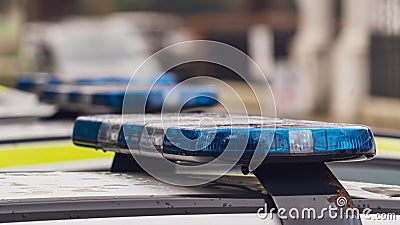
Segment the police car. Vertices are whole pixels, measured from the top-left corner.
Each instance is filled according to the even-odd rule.
[[[245,224],[398,224],[400,209],[399,186],[347,181],[339,181],[327,166],[328,162],[366,160],[375,157],[375,139],[370,129],[364,126],[354,125],[216,114],[183,114],[151,114],[105,115],[80,117],[76,120],[72,137],[75,144],[99,150],[116,152],[113,164],[109,171],[87,172],[0,173],[0,205],[0,221],[21,224],[157,224],[161,223],[190,224],[218,223]],[[195,172],[190,168],[216,161],[214,166]],[[166,163],[175,165],[171,170],[159,171],[159,166]],[[231,169],[221,177],[220,170],[226,166]],[[218,160],[224,154],[223,160]]]

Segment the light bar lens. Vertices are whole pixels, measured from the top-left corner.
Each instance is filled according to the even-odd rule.
[[[51,104],[59,105],[63,108],[70,109],[75,111],[86,110],[91,110],[94,112],[101,109],[106,109],[110,112],[121,112],[123,104],[124,98],[127,97],[131,100],[142,103],[146,102],[146,112],[150,111],[152,112],[161,110],[163,104],[167,104],[172,109],[179,109],[180,105],[187,108],[200,107],[205,107],[214,105],[218,103],[218,97],[216,87],[204,85],[194,86],[181,86],[175,87],[172,85],[155,85],[150,92],[145,86],[139,86],[135,89],[131,88],[126,92],[126,85],[85,86],[56,85],[58,86],[49,86],[42,91],[39,97],[41,101]],[[130,112],[142,112],[144,106],[140,104],[134,105],[130,106]],[[172,89],[174,92],[174,102],[170,104],[167,97]]]
[[[224,115],[218,114],[180,114],[179,127],[176,119],[167,120],[161,123],[160,115],[146,115],[146,123],[143,122],[143,115],[136,114],[124,115],[124,123],[121,122],[121,115],[105,115],[90,117],[79,117],[75,124],[73,139],[75,144],[128,154],[132,151],[140,151],[147,148],[149,144],[153,144],[159,152],[168,155],[187,156],[190,162],[189,156],[200,157],[217,157],[224,151],[240,151],[233,146],[227,150],[228,143],[242,141],[243,136],[248,138],[245,146],[244,157],[254,154],[257,145],[266,146],[262,151],[268,151],[268,157],[278,157],[287,156],[311,158],[315,156],[323,156],[325,161],[355,158],[365,155],[369,157],[375,155],[375,144],[371,130],[366,126],[283,119],[278,120],[270,118],[235,116],[230,119]],[[209,126],[197,127],[193,125],[202,118],[214,118],[216,127]],[[153,143],[145,143],[141,140],[144,128],[152,135]],[[163,118],[177,118],[177,114],[172,115],[163,115]],[[267,140],[260,137],[273,137],[270,144]],[[211,141],[205,145],[204,140]],[[103,123],[98,126],[99,120]],[[87,126],[92,122],[93,126]],[[178,136],[181,132],[184,136]]]

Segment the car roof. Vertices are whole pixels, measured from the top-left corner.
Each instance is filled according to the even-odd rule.
[[[0,173],[0,222],[36,221],[77,218],[97,218],[127,216],[165,215],[206,214],[225,213],[251,213],[264,206],[267,196],[263,192],[262,188],[254,177],[248,177],[253,183],[248,180],[244,182],[237,181],[236,184],[227,184],[224,180],[215,181],[206,185],[194,187],[183,187],[166,184],[155,179],[144,173],[127,174],[103,172],[32,172],[30,173]]]
[[[260,198],[264,198],[267,192],[259,182],[253,175],[240,175],[236,173],[226,175],[210,183],[203,185],[191,187],[177,186],[162,182],[154,178],[143,172],[131,173],[90,172],[7,172],[5,173],[0,173],[0,202],[12,200],[41,199],[54,199],[104,197],[112,197],[127,196],[132,197],[163,196],[242,196]],[[386,199],[400,200],[400,186],[347,181],[342,181],[343,184],[353,198]]]
[[[205,214],[253,213],[267,205],[271,207],[276,207],[272,199],[254,176],[234,174],[226,175],[208,184],[191,187],[174,186],[157,180],[142,172],[134,173],[85,172],[32,172],[28,173],[0,173],[0,222],[34,221],[87,218],[97,218],[131,216]],[[400,197],[389,196],[376,190],[383,188],[391,188],[398,191],[399,187],[387,185],[367,184],[355,182],[343,182],[344,185],[349,192],[358,208],[370,207],[374,210],[388,210],[392,212],[400,213]]]
[[[47,120],[39,120],[36,118],[21,118],[20,121],[15,122],[15,121],[10,119],[9,122],[4,121],[4,119],[0,125],[0,144],[11,144],[16,142],[20,143],[23,142],[43,140],[47,140],[64,139],[69,138],[72,131],[73,126],[73,122],[68,120],[61,120],[55,121]]]
[[[259,184],[255,177],[242,177],[239,179],[222,178],[207,185],[192,187],[175,186],[159,181],[144,173],[121,173],[99,172],[38,172],[20,173],[13,172],[9,173],[0,173],[0,197],[1,201],[15,200],[34,199],[82,198],[101,197],[113,197],[124,196],[135,197],[158,196],[219,195],[230,196],[255,196],[260,197],[264,191],[263,187]]]

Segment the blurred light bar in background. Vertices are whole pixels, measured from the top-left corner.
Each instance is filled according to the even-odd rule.
[[[205,107],[217,104],[218,97],[216,88],[212,86],[202,85],[190,85],[173,87],[173,85],[156,85],[152,87],[151,85],[134,85],[127,89],[126,85],[98,85],[90,86],[82,85],[78,86],[70,85],[47,86],[40,94],[40,100],[47,103],[56,105],[63,110],[76,112],[93,113],[99,113],[122,112],[122,108],[124,103],[124,98],[136,101],[124,107],[131,113],[138,112],[144,112],[144,107],[146,107],[146,112],[151,112],[160,111],[164,106],[166,110],[173,111],[179,110],[180,106],[184,108]]]
[[[158,112],[163,108],[169,111],[175,111],[180,108],[184,109],[200,107],[206,107],[215,105],[218,101],[218,94],[215,86],[205,85],[181,85],[173,86],[178,82],[174,73],[164,73],[160,78],[153,76],[132,78],[115,76],[104,77],[98,77],[94,76],[77,79],[63,79],[58,76],[50,74],[38,74],[24,75],[19,78],[17,82],[17,88],[26,91],[32,92],[38,95],[40,101],[57,106],[61,112],[90,113],[121,113],[125,97],[134,101],[129,107],[129,113],[142,112],[146,102],[146,112]]]
[[[25,74],[20,76],[17,80],[16,84],[16,88],[21,90],[38,93],[45,87],[52,85],[59,85],[63,84],[76,85],[90,85],[123,84],[127,85],[131,80],[132,83],[145,84],[150,84],[154,83],[162,85],[169,85],[178,82],[174,73],[165,73],[158,79],[154,76],[136,78],[132,76],[132,81],[129,76],[118,76],[114,75],[98,77],[95,76],[79,78],[80,79],[66,79],[56,75],[45,73],[38,73],[36,74]]]

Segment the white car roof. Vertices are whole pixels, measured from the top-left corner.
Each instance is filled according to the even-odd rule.
[[[195,195],[222,195],[220,194],[241,195],[245,194],[258,196],[254,193],[265,193],[264,189],[259,183],[255,177],[251,175],[246,176],[242,175],[227,175],[207,185],[192,187],[183,187],[171,185],[159,181],[144,173],[125,174],[121,173],[97,172],[30,172],[26,173],[21,172],[17,173],[0,173],[0,197],[1,201],[46,198],[70,198],[112,196],[114,197],[123,196],[144,196]],[[400,186],[346,181],[341,182],[353,198],[384,199],[400,200]],[[213,188],[216,184],[220,184],[219,188]]]

